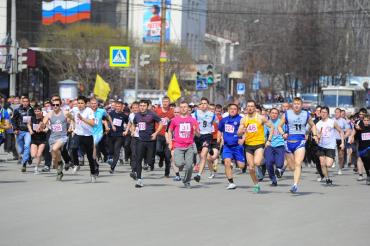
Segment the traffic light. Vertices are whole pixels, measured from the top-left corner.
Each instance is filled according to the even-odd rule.
[[[145,54],[141,54],[140,57],[140,66],[144,67],[146,65],[150,63],[149,59],[150,57],[150,55]]]
[[[208,65],[207,68],[207,83],[209,84],[213,84],[214,82],[214,76],[213,67],[212,65]]]
[[[17,56],[18,65],[17,63],[18,67],[18,71],[22,71],[23,69],[27,69],[27,61],[28,57],[27,55],[28,49],[19,48],[17,53],[18,57]]]

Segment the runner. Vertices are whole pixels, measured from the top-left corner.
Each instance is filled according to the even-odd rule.
[[[72,116],[67,112],[61,110],[61,101],[59,97],[57,97],[52,100],[52,106],[53,110],[46,115],[43,120],[41,130],[45,129],[48,124],[51,130],[49,140],[49,147],[52,157],[53,166],[57,169],[57,181],[61,181],[63,177],[63,162],[61,156],[61,150],[66,142],[68,141],[67,131],[68,129],[67,123],[72,120]]]
[[[71,112],[74,118],[74,129],[72,153],[72,158],[74,166],[74,171],[77,171],[79,167],[78,150],[81,149],[82,153],[86,153],[90,168],[91,183],[95,183],[97,175],[96,166],[93,157],[94,143],[93,136],[93,127],[95,123],[94,113],[92,109],[85,106],[89,100],[84,96],[80,96],[77,98],[78,106],[73,108]]]
[[[131,138],[130,145],[131,153],[130,164],[131,168],[130,177],[136,180],[136,176],[134,172],[134,168],[136,167],[137,155],[137,147],[139,139],[139,129],[134,127],[133,121],[135,116],[139,111],[139,103],[135,101],[131,105],[131,112],[129,116],[129,122],[126,131],[126,136]],[[130,132],[130,137],[129,134],[129,130]]]
[[[341,140],[340,145],[340,149],[344,150],[345,145],[343,132],[341,128],[335,120],[329,118],[329,107],[321,107],[321,119],[316,125],[318,133],[319,132],[318,136],[319,142],[318,141],[319,149],[318,153],[320,160],[321,166],[327,185],[332,185],[332,181],[329,175],[329,170],[328,168],[332,167],[335,157],[335,151],[337,144],[335,131],[338,131]]]
[[[354,142],[355,135],[358,140],[358,148],[359,156],[363,162],[367,177],[366,182],[367,185],[370,185],[370,115],[365,115],[363,119],[363,124],[362,126],[356,125],[355,128],[350,138],[350,143]]]
[[[40,106],[36,105],[34,108],[35,116],[31,118],[31,120],[28,124],[28,128],[31,135],[31,155],[32,159],[35,159],[36,163],[35,169],[34,172],[35,174],[39,174],[39,168],[41,161],[41,157],[43,154],[44,149],[46,144],[46,132],[48,131],[48,127],[42,130],[43,114],[42,109]]]
[[[241,120],[239,129],[238,130],[238,135],[240,136],[245,135],[245,146],[246,158],[248,166],[249,173],[254,184],[253,193],[260,193],[260,187],[256,176],[256,172],[255,167],[260,166],[263,158],[264,147],[270,146],[273,135],[273,130],[274,128],[271,122],[264,117],[260,115],[256,112],[256,104],[254,100],[247,100],[247,113],[245,117]],[[265,141],[264,130],[264,124],[270,129],[269,135],[267,141]]]
[[[173,109],[170,108],[170,98],[166,96],[162,98],[162,107],[158,107],[155,111],[155,112],[161,119],[163,127],[162,128],[157,137],[156,144],[156,153],[160,158],[159,163],[159,167],[163,167],[163,160],[165,164],[165,171],[164,175],[165,177],[169,177],[170,173],[171,163],[171,155],[170,150],[166,142],[165,134],[168,123],[174,116]]]
[[[96,98],[91,98],[90,101],[90,106],[91,108],[94,112],[95,123],[93,129],[94,148],[93,152],[93,156],[96,167],[96,174],[98,177],[99,173],[99,165],[97,161],[97,153],[99,144],[102,139],[104,134],[103,129],[103,119],[107,119],[112,125],[112,121],[110,117],[107,113],[105,109],[101,108],[98,107],[98,102]]]
[[[349,135],[350,137],[351,131],[349,125],[345,119],[343,118],[342,117],[341,110],[340,108],[336,108],[335,111],[335,118],[334,120],[339,126],[342,130],[344,134],[344,138],[346,142],[347,142]],[[340,148],[341,142],[341,138],[340,134],[336,131],[334,131],[337,144],[338,158],[338,175],[342,175],[342,169],[344,168],[345,160],[345,147],[344,149]]]
[[[286,141],[285,143],[286,147],[286,157],[287,163],[289,168],[294,171],[294,182],[291,187],[290,192],[295,193],[298,191],[298,184],[300,180],[301,172],[301,165],[305,155],[305,146],[306,128],[307,122],[311,127],[313,135],[313,139],[318,143],[317,136],[317,130],[315,125],[309,113],[309,112],[302,110],[303,102],[301,98],[297,97],[293,101],[293,109],[290,109],[283,114],[280,123],[278,127],[280,133]],[[283,125],[286,124],[287,132],[283,131]]]
[[[212,127],[212,138],[210,146],[210,150],[207,156],[207,161],[209,169],[211,173],[210,174],[209,179],[213,179],[214,178],[217,171],[219,158],[220,148],[220,144],[217,140],[218,132],[218,124],[215,122],[213,122]],[[222,117],[218,109],[218,112],[216,112],[216,105],[214,104],[210,104],[209,107],[209,111],[210,111],[216,115],[217,121],[219,123],[222,118]]]
[[[201,175],[204,169],[208,154],[211,149],[212,133],[212,127],[214,122],[218,124],[218,120],[215,114],[208,110],[209,102],[207,98],[203,97],[199,106],[199,109],[195,111],[192,115],[193,118],[195,118],[199,125],[200,129],[200,134],[197,145],[197,149],[200,154],[200,158],[199,169],[198,173],[194,177],[195,182],[199,182],[201,178]],[[213,166],[210,171],[212,172]]]
[[[5,141],[5,131],[11,128],[10,121],[10,117],[8,111],[0,105],[0,145],[4,143]],[[5,147],[4,145],[4,149],[6,149]],[[1,100],[1,95],[0,98]]]
[[[190,188],[190,183],[192,175],[193,167],[192,168],[193,162],[194,150],[193,146],[194,140],[194,134],[199,134],[199,129],[198,122],[192,117],[188,113],[189,104],[183,101],[180,105],[180,116],[177,116],[171,120],[171,123],[169,127],[168,137],[169,143],[169,148],[171,149],[173,144],[174,150],[174,160],[175,164],[180,170],[185,169],[184,172],[183,183],[186,188]],[[172,142],[172,135],[174,139]]]
[[[118,161],[120,156],[121,149],[123,146],[125,141],[125,137],[127,134],[126,129],[128,122],[128,117],[127,115],[123,113],[122,109],[123,105],[122,101],[118,100],[117,100],[115,104],[115,111],[110,112],[109,115],[112,120],[111,127],[109,142],[110,150],[113,151],[113,160],[111,164],[110,171],[111,174],[113,174]]]
[[[28,130],[27,124],[28,124],[31,118],[35,116],[34,112],[30,105],[29,99],[27,96],[23,96],[21,100],[22,100],[22,104],[14,111],[13,118],[13,122],[14,132],[16,136],[16,140],[19,154],[23,157],[21,162],[22,166],[21,172],[26,172],[26,165],[30,160],[30,154],[31,136]]]
[[[173,167],[175,174],[175,178],[174,176],[173,181],[181,181],[180,173],[179,168],[175,165],[174,160],[174,148],[173,144],[174,140],[173,139],[173,134],[171,139],[168,132],[172,120],[170,120],[167,125],[165,137],[166,137],[166,141],[168,145],[171,141],[172,139],[172,148],[170,149],[171,153],[171,157],[172,169]],[[175,107],[174,110],[174,117],[179,116],[180,114],[180,107]]]
[[[238,131],[242,117],[238,113],[238,106],[235,104],[229,104],[228,109],[229,115],[221,120],[219,124],[218,132],[217,137],[217,141],[220,145],[222,139],[223,143],[222,158],[224,162],[225,169],[225,173],[229,183],[227,187],[228,190],[235,189],[236,187],[233,180],[233,173],[232,169],[233,167],[232,160],[236,163],[240,169],[244,168],[245,162],[243,143],[239,140],[243,140],[237,135]]]
[[[277,186],[277,177],[281,178],[283,171],[284,164],[284,160],[285,146],[283,137],[279,134],[278,127],[280,122],[279,115],[279,110],[275,108],[272,108],[269,115],[272,123],[274,127],[273,134],[271,141],[271,145],[265,148],[264,154],[266,166],[272,186]],[[274,164],[277,167],[274,171]]]
[[[133,122],[135,126],[139,131],[139,140],[137,148],[137,158],[136,165],[134,170],[134,174],[137,179],[136,188],[140,188],[143,187],[142,174],[142,162],[145,158],[147,164],[150,166],[151,170],[155,169],[154,168],[154,164],[155,144],[156,138],[158,134],[161,130],[163,126],[160,118],[152,111],[148,110],[149,102],[146,100],[141,100],[139,106],[140,112],[135,115]],[[155,131],[155,122],[159,123],[157,128]]]

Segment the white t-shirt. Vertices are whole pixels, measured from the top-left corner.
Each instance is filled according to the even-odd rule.
[[[318,145],[323,148],[328,149],[336,149],[336,144],[335,131],[337,131],[334,127],[334,123],[336,122],[332,119],[330,118],[325,121],[320,120],[316,125],[317,129],[320,134],[321,137],[319,142]]]
[[[94,121],[94,111],[90,108],[86,108],[82,111],[81,111],[76,107],[75,107],[71,110],[71,114],[73,115],[75,123],[75,128],[74,133],[81,136],[92,136],[93,134],[93,127],[92,127],[79,119],[78,116],[78,112],[84,118],[89,120],[93,119]]]
[[[133,122],[135,115],[135,113],[130,113],[129,117],[129,121],[131,124],[135,124]],[[139,128],[137,127],[135,127],[135,131],[133,135],[135,137],[139,137]]]

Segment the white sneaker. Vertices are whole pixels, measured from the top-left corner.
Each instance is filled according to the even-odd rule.
[[[213,174],[212,172],[208,178],[209,179],[213,179],[215,176],[214,172]]]
[[[237,186],[233,183],[229,183],[229,184],[226,189],[228,190],[235,189],[236,189]]]
[[[136,184],[135,185],[136,188],[142,188],[144,186],[143,183],[142,179],[138,179]]]
[[[366,179],[362,176],[359,176],[357,179],[357,181],[362,181]]]
[[[34,174],[37,175],[40,173],[37,166],[36,166],[34,170]]]
[[[342,175],[342,170],[340,168],[338,171],[338,175]]]
[[[333,162],[332,166],[331,167],[331,168],[335,168],[336,166],[336,162]]]
[[[91,183],[95,183],[96,181],[96,176],[95,175],[91,175]]]
[[[73,170],[73,174],[76,174],[79,169],[78,167],[80,166],[74,166]]]
[[[324,178],[318,177],[317,180],[317,182],[322,182],[326,179]]]

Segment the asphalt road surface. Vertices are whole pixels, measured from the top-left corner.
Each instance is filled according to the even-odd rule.
[[[370,222],[370,187],[363,182],[356,181],[356,177],[351,170],[347,169],[342,176],[334,176],[334,186],[328,187],[317,182],[314,168],[304,168],[303,177],[298,194],[294,195],[288,192],[292,181],[292,172],[287,172],[277,187],[271,187],[267,176],[261,184],[262,193],[253,195],[251,177],[237,171],[234,180],[239,188],[229,191],[225,189],[227,183],[221,166],[218,175],[214,180],[209,180],[207,171],[199,184],[192,181],[192,189],[184,189],[181,183],[163,177],[164,170],[157,168],[152,172],[143,172],[145,186],[141,189],[134,188],[134,181],[130,179],[128,166],[118,166],[113,176],[108,173],[108,166],[103,164],[101,174],[96,183],[89,183],[89,175],[88,166],[84,166],[76,176],[67,171],[62,182],[57,182],[55,171],[34,176],[31,166],[24,175],[20,171],[20,166],[13,161],[0,162],[0,246],[25,246],[67,246],[102,245],[106,246],[147,245],[165,246],[186,245],[243,245],[343,245],[368,246]]]

